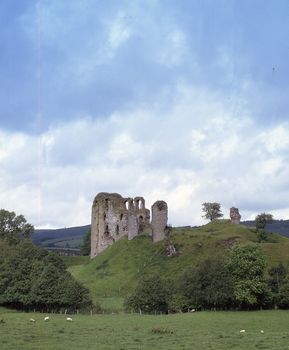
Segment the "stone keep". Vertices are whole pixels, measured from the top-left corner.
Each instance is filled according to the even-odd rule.
[[[127,198],[123,198],[119,193],[107,193],[101,192],[95,198],[92,206],[91,223],[91,259],[104,250],[114,242],[125,235],[127,235],[128,239],[132,239],[144,230],[145,228],[150,227],[150,210],[145,208],[145,201],[143,197]]]
[[[167,226],[168,216],[168,207],[166,202],[162,201],[157,201],[153,204],[152,209],[152,222],[151,224],[152,228],[152,232],[153,242],[157,242],[164,239]]]
[[[239,212],[239,209],[234,207],[230,208],[230,215],[231,223],[236,224],[240,224],[241,216]]]

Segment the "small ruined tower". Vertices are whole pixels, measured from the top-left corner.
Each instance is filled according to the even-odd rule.
[[[241,216],[239,212],[239,209],[234,207],[230,208],[230,215],[231,223],[236,224],[240,224]]]
[[[152,223],[151,221],[152,232],[153,242],[157,242],[163,240],[165,237],[167,225],[168,217],[168,207],[166,202],[164,201],[157,201],[153,204],[152,209]]]

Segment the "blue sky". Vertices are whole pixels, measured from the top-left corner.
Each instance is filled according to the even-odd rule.
[[[119,192],[126,196],[144,195],[149,207],[157,198],[168,201],[170,212],[170,223],[174,225],[201,224],[201,203],[205,201],[219,201],[226,217],[230,206],[238,206],[244,219],[252,218],[261,211],[270,211],[278,218],[289,218],[289,143],[288,139],[289,115],[289,1],[230,0],[176,1],[162,0],[133,1],[59,0],[2,0],[0,6],[0,77],[0,206],[24,214],[31,223],[38,227],[56,227],[87,224],[90,220],[90,207],[94,196],[100,191]]]

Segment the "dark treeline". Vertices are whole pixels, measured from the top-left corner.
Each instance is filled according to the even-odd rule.
[[[54,311],[58,311],[62,309],[68,309],[73,310],[86,308],[91,306],[88,290],[80,284],[67,272],[64,264],[60,257],[34,246],[30,240],[23,240],[16,244],[12,245],[5,241],[0,241],[0,305],[25,310]]]
[[[35,246],[32,242],[30,237],[33,230],[33,226],[27,223],[23,216],[1,209],[0,212],[0,305],[25,310],[54,311],[59,311],[62,309],[68,309],[71,311],[78,309],[91,309],[92,305],[88,290],[75,280],[66,269],[62,259],[58,256]]]
[[[266,260],[258,246],[250,245],[251,246],[235,247],[228,256],[216,256],[202,261],[188,269],[176,280],[167,279],[157,275],[144,277],[135,290],[124,302],[127,309],[146,313],[165,312],[185,312],[192,309],[203,310],[248,310],[266,308],[289,308],[289,276],[288,269],[281,264],[273,267],[266,271]]]

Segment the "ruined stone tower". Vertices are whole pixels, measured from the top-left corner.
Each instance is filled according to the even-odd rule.
[[[120,194],[114,193],[106,193],[102,192],[95,197],[92,208],[91,233],[91,257],[94,257],[104,250],[114,242],[125,235],[127,235],[129,240],[132,239],[140,233],[146,228],[150,228],[150,210],[145,208],[145,201],[143,197],[127,198],[123,198]],[[158,215],[153,214],[157,217],[152,224],[153,240],[157,241],[165,237],[165,233],[161,231],[161,227],[166,226],[167,221],[165,222],[164,217],[157,212],[154,212]],[[154,204],[160,202],[165,203],[166,211],[166,219],[167,217],[167,203],[159,201]],[[158,238],[154,239],[154,231]],[[158,217],[161,217],[161,225],[159,220]]]
[[[234,207],[230,208],[230,215],[231,223],[236,224],[240,224],[241,216],[239,212],[239,209]]]
[[[152,231],[153,241],[156,242],[164,239],[165,237],[165,232],[167,227],[168,215],[168,210],[167,203],[163,201],[157,201],[153,204],[152,209],[152,222],[151,227],[152,225]]]

